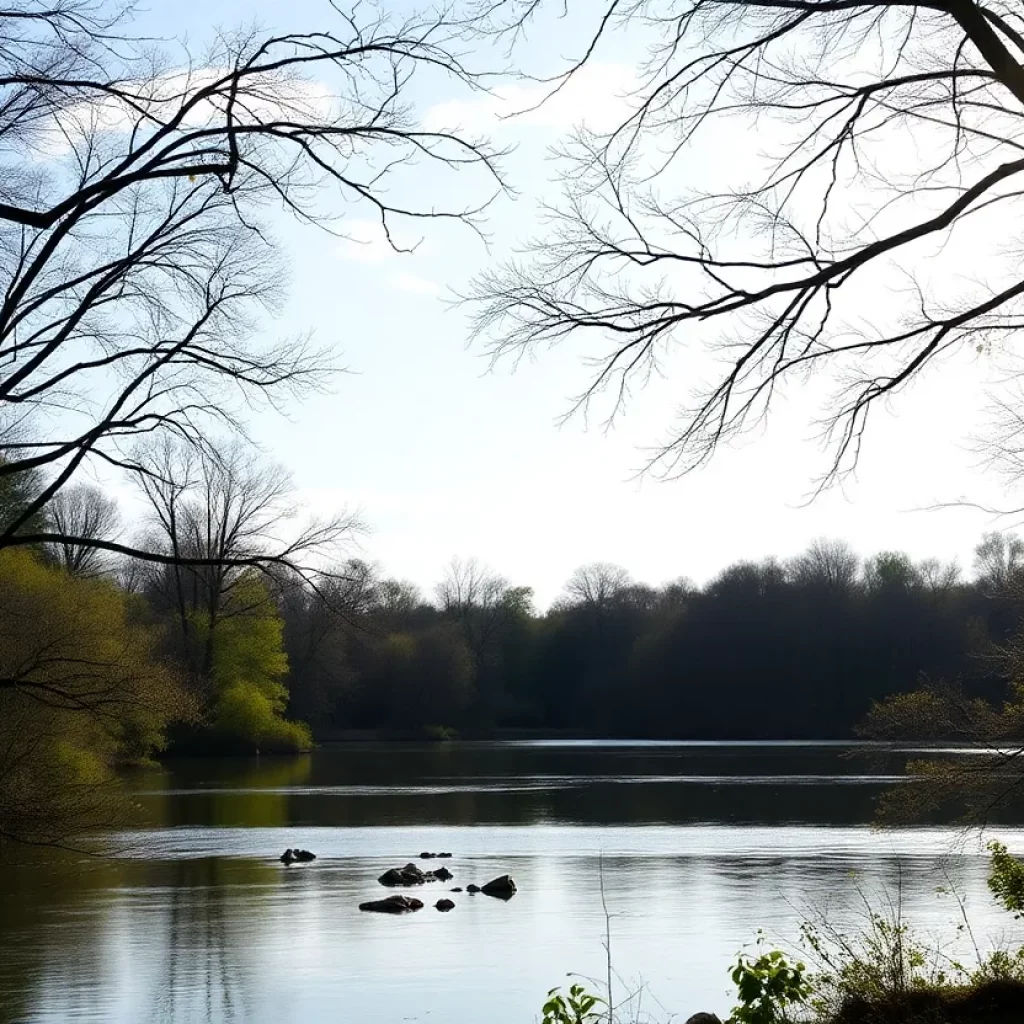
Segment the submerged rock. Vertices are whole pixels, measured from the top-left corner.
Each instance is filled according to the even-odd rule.
[[[286,865],[296,862],[302,863],[312,861],[316,859],[316,855],[307,850],[296,848],[290,848],[285,850],[279,860]]]
[[[466,891],[473,894],[481,892],[481,888],[475,884],[471,884],[466,887]]]
[[[380,884],[390,887],[408,887],[422,884],[428,879],[428,875],[420,870],[415,864],[411,863],[402,868],[391,868],[378,878]]]
[[[440,881],[445,881],[450,880],[454,877],[453,873],[443,866],[429,873],[432,877]]]
[[[359,905],[361,911],[395,914],[401,914],[416,911],[423,908],[424,904],[419,900],[405,895],[393,895],[380,900],[366,902]]]
[[[463,891],[462,887],[455,887],[451,889],[451,892],[456,893],[460,893]]]
[[[509,899],[516,893],[517,889],[514,880],[507,874],[494,879],[483,886],[480,891],[487,895],[503,899]]]
[[[445,912],[451,911],[455,907],[455,903],[449,899],[443,898],[436,903],[435,906],[438,911]]]

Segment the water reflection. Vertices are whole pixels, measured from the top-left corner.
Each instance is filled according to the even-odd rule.
[[[776,935],[794,935],[802,913],[824,909],[854,924],[863,910],[860,892],[900,889],[907,914],[928,928],[947,929],[960,910],[936,899],[936,886],[952,879],[966,896],[976,933],[1001,932],[1007,923],[987,898],[979,837],[935,826],[880,833],[867,827],[885,776],[899,774],[899,756],[879,765],[835,747],[559,746],[482,744],[457,746],[371,746],[320,751],[294,760],[186,762],[133,779],[147,823],[110,841],[120,860],[38,859],[11,864],[1,877],[0,1021],[46,1024],[68,1021],[276,1024],[285,1019],[311,1024],[342,1019],[475,1023],[482,1005],[493,1024],[533,1021],[543,993],[568,971],[601,974],[605,920],[598,894],[602,873],[613,922],[616,963],[621,975],[644,978],[662,1003],[685,1016],[699,1008],[728,1010],[726,964],[759,926]],[[452,849],[456,886],[512,872],[521,890],[510,903],[460,895],[451,915],[427,910],[402,920],[358,913],[358,903],[380,893],[375,877],[425,848]],[[286,845],[317,851],[316,863],[285,868],[276,859]],[[1004,828],[994,832],[1024,854],[1024,829]]]
[[[328,749],[297,759],[232,762],[205,760],[183,761],[164,772],[142,775],[134,782],[147,815],[166,827],[198,823],[213,826],[445,824],[572,822],[583,824],[669,824],[728,821],[763,824],[804,823],[854,824],[872,821],[880,793],[900,780],[909,754],[838,745],[748,744],[743,745],[656,743],[602,747],[594,744],[481,743],[477,744],[359,745]],[[1003,807],[995,821],[1024,822],[1024,803]]]

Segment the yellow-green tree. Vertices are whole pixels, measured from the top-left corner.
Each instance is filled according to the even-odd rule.
[[[50,844],[65,843],[90,830],[114,824],[126,807],[113,770],[120,764],[143,761],[163,746],[166,725],[191,717],[194,708],[173,672],[155,659],[156,635],[137,619],[130,599],[108,581],[75,578],[25,550],[0,550],[0,838]]]
[[[285,720],[284,714],[288,701],[288,692],[284,682],[289,667],[283,644],[283,621],[264,584],[256,575],[249,573],[237,581],[217,623],[211,639],[211,680],[214,694],[211,715],[213,727],[230,745],[257,751],[296,751],[309,749],[312,744],[311,736],[305,724]],[[196,629],[201,635],[206,620],[199,618]]]

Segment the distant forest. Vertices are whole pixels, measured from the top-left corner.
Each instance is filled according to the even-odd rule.
[[[956,567],[931,560],[917,563],[898,551],[862,559],[843,541],[816,540],[799,558],[732,564],[702,588],[683,580],[658,588],[635,582],[622,567],[598,563],[578,569],[567,582],[562,597],[543,615],[533,611],[530,588],[514,586],[472,561],[451,563],[430,601],[409,584],[381,578],[364,563],[350,562],[346,618],[331,617],[315,594],[286,594],[281,605],[289,664],[290,710],[320,735],[349,727],[413,733],[451,728],[472,736],[503,728],[565,730],[602,737],[727,738],[849,738],[877,700],[916,689],[924,682],[954,686],[965,695],[1000,703],[1009,691],[1001,650],[1016,637],[1024,610],[1024,544],[1015,537],[989,533],[977,547],[974,577],[965,581]]]
[[[0,691],[10,695],[6,731],[16,743],[40,729],[59,740],[52,756],[65,759],[69,743],[106,763],[139,761],[161,751],[266,752],[294,750],[359,729],[395,736],[490,736],[501,730],[555,731],[602,737],[742,738],[850,737],[877,701],[931,684],[1000,707],[1024,660],[1005,657],[1024,638],[1024,540],[995,532],[981,538],[970,579],[953,566],[889,551],[862,559],[843,541],[817,540],[795,559],[733,563],[700,588],[683,578],[657,588],[636,582],[624,568],[599,562],[576,569],[549,610],[537,612],[530,587],[514,584],[472,559],[451,561],[430,595],[360,559],[323,565],[312,575],[288,560],[257,563],[248,555],[287,519],[288,483],[237,450],[210,462],[179,464],[163,449],[146,492],[151,511],[141,524],[156,562],[127,558],[107,539],[123,533],[116,504],[94,487],[67,487],[29,529],[82,538],[76,543],[46,541],[0,552]],[[42,483],[22,474],[0,490],[0,523],[17,515]],[[310,556],[350,527],[342,520],[308,527],[300,540]],[[935,739],[957,727],[917,704],[912,719]],[[169,482],[200,480],[192,490]]]

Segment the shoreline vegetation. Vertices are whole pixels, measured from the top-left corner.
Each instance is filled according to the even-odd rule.
[[[889,894],[884,911],[875,910],[864,893],[865,920],[859,932],[836,928],[825,915],[802,923],[797,952],[771,947],[768,937],[759,930],[753,948],[742,951],[728,971],[737,1003],[725,1019],[701,1010],[691,1016],[672,1015],[688,1024],[1015,1024],[1024,1018],[1024,905],[1024,861],[1016,860],[999,842],[990,842],[988,887],[996,902],[1018,922],[1016,938],[986,949],[987,938],[973,934],[964,898],[947,887],[938,892],[954,899],[961,919],[953,937],[970,950],[966,954],[955,951],[948,935],[932,943],[922,937],[904,917],[899,894]],[[542,1024],[660,1024],[660,1017],[633,1009],[641,1003],[644,987],[615,991],[610,916],[605,941],[608,970],[605,983],[579,978],[566,990],[552,988],[542,1008]]]
[[[795,559],[736,563],[701,587],[680,580],[658,588],[637,583],[621,568],[598,562],[577,570],[547,612],[536,611],[529,588],[514,585],[473,561],[452,561],[431,597],[359,560],[341,564],[326,590],[243,566],[80,562],[47,544],[0,551],[0,832],[4,839],[56,845],[115,822],[125,798],[118,785],[119,769],[169,756],[285,754],[311,750],[316,743],[372,739],[441,742],[461,739],[877,740],[880,744],[957,743],[993,748],[991,763],[953,774],[948,761],[921,756],[910,765],[934,803],[962,798],[967,775],[977,804],[1015,762],[1005,753],[1024,728],[1024,542],[1011,535],[989,534],[978,544],[973,578],[965,579],[955,568],[889,551],[863,560],[841,541],[817,541]],[[245,460],[210,470],[218,485],[175,506],[179,525],[190,536],[207,536],[231,517],[250,467]],[[15,477],[2,484],[0,511],[8,517],[27,507],[40,481]],[[86,488],[75,498],[85,507],[108,500]]]

